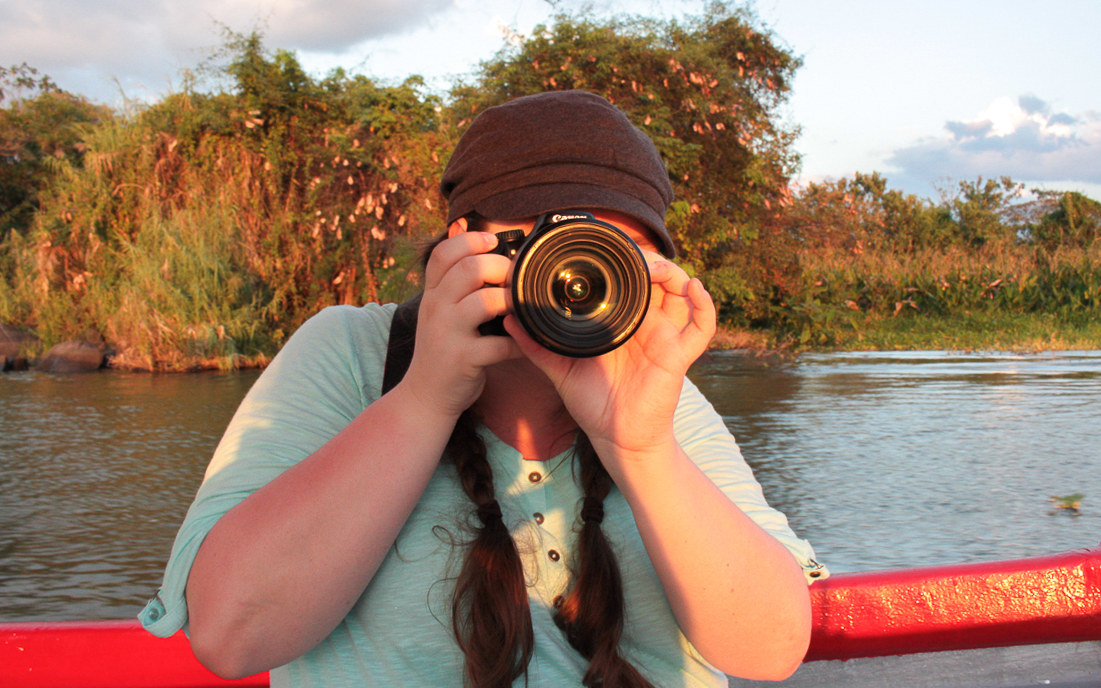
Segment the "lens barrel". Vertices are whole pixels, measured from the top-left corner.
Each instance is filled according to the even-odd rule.
[[[614,350],[628,340],[639,327],[648,310],[651,286],[646,262],[640,249],[628,235],[613,225],[595,219],[590,213],[571,213],[544,216],[516,253],[509,286],[513,313],[532,338],[549,350],[572,357],[592,357]]]

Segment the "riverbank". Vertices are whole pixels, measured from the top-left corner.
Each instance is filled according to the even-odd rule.
[[[711,350],[741,349],[758,352],[773,351],[907,351],[930,350],[975,351],[1014,351],[1035,352],[1046,351],[1101,350],[1101,322],[1084,318],[1074,321],[1044,313],[1023,314],[979,313],[939,316],[907,316],[887,317],[862,313],[854,313],[832,328],[834,343],[827,345],[778,340],[769,332],[720,327],[711,345]]]
[[[1030,314],[998,313],[965,313],[938,317],[879,318],[871,322],[857,324],[832,350],[956,350],[971,351],[990,350],[1036,352],[1044,351],[1101,350],[1101,322],[1084,318],[1074,321],[1044,313]]]
[[[881,351],[1008,351],[1021,352],[1101,350],[1101,322],[1083,318],[1076,322],[1046,314],[967,313],[962,315],[885,317],[862,313],[854,313],[833,328],[833,343],[828,345],[782,340],[770,331],[727,327],[719,327],[709,347],[710,351],[744,351],[758,355],[795,354],[802,352]],[[218,357],[192,356],[180,352],[163,361],[108,349],[103,359],[103,367],[134,372],[193,372],[265,368],[276,352]],[[0,325],[0,339],[7,338],[7,349],[0,343],[0,370],[7,371],[33,368],[45,358],[47,352],[38,352],[37,339],[27,333],[17,342],[12,340],[14,327]]]

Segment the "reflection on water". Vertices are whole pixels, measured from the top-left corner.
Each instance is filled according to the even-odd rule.
[[[1030,556],[1095,545],[1101,538],[1101,353],[966,355],[925,352],[806,355],[785,363],[725,352],[695,365],[690,375],[725,417],[773,504],[788,514],[794,528],[814,544],[820,557],[834,572]],[[104,373],[65,376],[25,372],[0,375],[0,620],[131,618],[158,586],[172,540],[221,433],[257,373],[163,375]],[[1053,510],[1047,498],[1079,492],[1085,494],[1080,516]]]
[[[59,375],[25,372],[0,375],[0,620],[52,620],[132,617],[158,586],[175,532],[198,486],[202,473],[227,422],[257,373],[175,375],[167,376],[114,373]]]
[[[1025,557],[1096,545],[1101,541],[1101,352],[1070,352],[1032,355],[920,353],[808,354],[790,362],[767,361],[735,354],[718,354],[694,367],[691,376],[714,403],[736,436],[772,503],[786,513],[797,531],[813,543],[820,558],[835,572]],[[1050,495],[1086,494],[1080,516],[1051,508]]]

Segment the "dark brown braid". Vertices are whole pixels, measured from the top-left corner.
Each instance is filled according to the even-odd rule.
[[[614,484],[585,434],[579,431],[575,451],[575,461],[584,495],[581,511],[582,526],[579,534],[573,583],[570,591],[553,618],[574,648],[591,662],[582,682],[587,688],[653,688],[638,670],[619,654],[618,648],[624,625],[624,602],[622,581],[615,555],[602,530],[603,503]]]
[[[468,409],[460,418],[448,444],[448,454],[455,463],[464,492],[477,507],[476,514],[480,522],[475,538],[470,544],[457,580],[452,610],[455,637],[466,658],[466,676],[472,688],[507,688],[525,672],[533,651],[534,636],[530,609],[521,560],[516,545],[502,518],[501,510],[494,493],[492,470],[486,456],[486,445],[476,431],[477,417]]]
[[[461,415],[448,442],[447,454],[456,466],[463,491],[476,506],[477,528],[458,575],[452,610],[454,634],[465,657],[465,675],[470,688],[508,688],[526,671],[533,652],[534,638],[531,615],[522,564],[516,544],[503,521],[493,486],[493,477],[484,442],[477,432],[479,418],[470,408]],[[575,467],[584,493],[573,585],[553,618],[574,648],[591,662],[582,683],[589,688],[654,688],[645,678],[617,652],[624,624],[623,586],[616,558],[602,530],[603,502],[614,484],[585,434],[579,431],[574,450]],[[392,388],[407,371],[414,346],[419,295],[399,307],[394,319],[384,375],[383,393]],[[425,261],[432,248],[446,237],[446,233],[424,251]],[[481,227],[480,217],[471,222]]]

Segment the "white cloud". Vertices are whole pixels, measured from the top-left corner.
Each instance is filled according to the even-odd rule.
[[[103,100],[113,93],[112,78],[117,77],[127,84],[144,81],[153,86],[202,60],[206,50],[222,44],[221,26],[246,34],[257,28],[264,34],[266,45],[281,48],[338,52],[362,41],[414,28],[451,6],[455,0],[175,0],[171,2],[150,2],[143,0],[5,0],[0,6],[0,64],[7,66],[25,63],[54,78],[61,86]],[[98,73],[98,87],[87,87],[90,71]]]
[[[926,139],[896,150],[886,161],[899,171],[890,173],[892,180],[918,180],[996,178],[1005,175],[1021,181],[1095,184],[1101,184],[1101,115],[1093,111],[1076,114],[1053,112],[1049,104],[1034,96],[1023,96],[1015,101],[1008,98],[999,98],[972,119],[945,123],[946,136]]]

